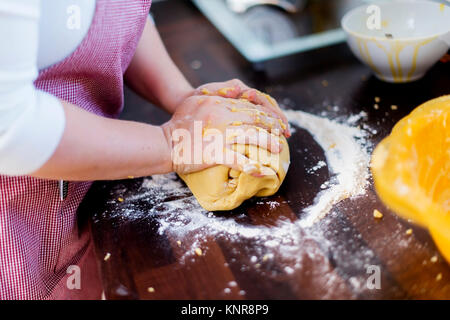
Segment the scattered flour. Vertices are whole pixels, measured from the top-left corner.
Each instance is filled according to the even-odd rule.
[[[329,241],[325,235],[333,227],[320,222],[328,214],[333,213],[333,207],[342,200],[363,195],[368,184],[369,174],[369,144],[366,138],[371,132],[356,125],[367,116],[363,113],[344,119],[333,120],[299,111],[287,110],[286,114],[291,124],[308,131],[325,152],[326,161],[320,161],[307,172],[313,172],[327,166],[332,178],[325,182],[322,189],[311,206],[305,209],[305,213],[298,221],[280,220],[274,225],[253,225],[245,221],[247,216],[243,209],[241,215],[238,208],[233,216],[216,215],[203,209],[185,186],[175,174],[157,175],[144,179],[140,191],[126,198],[122,204],[125,208],[119,214],[121,219],[138,219],[153,217],[158,221],[158,232],[169,236],[181,242],[184,254],[179,259],[180,263],[196,260],[196,248],[201,248],[204,254],[208,252],[207,239],[212,237],[232,242],[243,242],[247,244],[241,247],[248,257],[248,261],[240,267],[242,272],[251,269],[264,273],[263,266],[276,258],[278,264],[284,265],[280,272],[289,275],[301,268],[304,260],[315,260],[316,272],[322,272],[329,286],[335,285],[339,281],[322,261],[323,252],[335,248],[336,244]],[[269,212],[278,208],[282,203],[268,199],[256,200],[253,204],[268,206]],[[136,202],[144,201],[153,205],[151,210],[140,210]],[[361,264],[374,255],[368,251],[362,259]],[[353,279],[354,289],[358,289],[357,279]],[[292,165],[302,166],[301,161]],[[223,292],[228,293],[230,289],[226,288]],[[231,258],[229,264],[236,260]]]
[[[320,160],[315,166],[308,169],[307,170],[308,173],[313,173],[322,168],[327,166],[326,162],[322,160]]]
[[[358,128],[300,111],[286,110],[285,113],[289,121],[297,126],[307,130],[314,138],[324,151],[331,173],[335,175],[336,183],[327,183],[324,187],[328,189],[320,193],[317,197],[314,205],[306,209],[308,216],[299,222],[302,227],[309,227],[322,218],[331,210],[333,206],[344,199],[364,194],[366,188],[368,184],[369,172],[369,165],[370,157],[368,151],[368,144],[366,140],[367,133]],[[364,112],[357,115],[350,116],[347,121],[352,125],[359,121],[365,116]]]
[[[161,219],[159,233],[174,232],[180,235],[208,228],[210,234],[224,233],[230,235],[238,235],[245,238],[251,238],[267,236],[276,240],[267,240],[264,244],[268,247],[276,248],[283,237],[291,237],[296,232],[291,229],[312,227],[318,221],[331,211],[334,205],[347,198],[363,195],[368,184],[369,174],[369,161],[368,144],[366,139],[367,133],[358,128],[300,111],[286,110],[286,115],[291,123],[308,131],[323,149],[327,160],[329,169],[334,176],[332,181],[326,181],[321,188],[326,189],[318,194],[313,205],[305,209],[306,217],[299,220],[295,224],[290,223],[277,230],[273,228],[264,228],[240,225],[233,219],[217,218],[200,207],[194,197],[183,198],[162,204],[166,213],[165,217]],[[173,174],[167,175],[157,175],[143,181],[143,187],[150,189],[159,189],[164,192],[185,194],[189,192]],[[349,117],[349,122],[353,125],[364,117],[363,113]],[[280,205],[275,201],[268,201],[270,211]],[[328,165],[322,160],[312,170]],[[258,202],[255,204],[260,204],[268,202]]]

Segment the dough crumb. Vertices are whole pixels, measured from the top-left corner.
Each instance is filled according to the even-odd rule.
[[[438,261],[438,257],[435,255],[433,257],[432,256],[430,260],[432,263],[436,263]]]
[[[262,259],[264,262],[267,261],[273,257],[273,255],[271,254],[268,254],[264,255]]]
[[[383,214],[378,210],[376,208],[373,212],[373,215],[375,219],[381,219],[383,218]]]
[[[146,290],[150,293],[154,293],[155,291],[156,290],[152,287],[150,287]]]
[[[442,273],[439,273],[436,277],[436,281],[438,281],[442,280]]]
[[[109,252],[107,253],[106,254],[104,258],[104,261],[108,261],[110,259],[111,255]]]
[[[202,249],[198,248],[195,249],[195,254],[198,256],[202,256],[203,252],[202,253]]]
[[[410,236],[408,235],[412,235],[413,231],[411,228],[407,230],[406,229],[406,233],[405,231],[406,235]]]

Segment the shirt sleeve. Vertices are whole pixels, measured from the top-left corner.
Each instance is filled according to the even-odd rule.
[[[0,41],[1,45],[0,54],[0,174],[11,175],[24,175],[32,173],[45,164],[55,151],[62,137],[65,126],[65,116],[63,108],[60,102],[56,97],[35,88],[33,84],[38,75],[37,64],[40,6],[40,0],[0,0]]]

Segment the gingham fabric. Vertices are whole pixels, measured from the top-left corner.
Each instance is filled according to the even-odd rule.
[[[92,183],[69,182],[67,199],[60,200],[58,182],[27,177],[0,176],[0,299],[58,299],[74,297],[84,297],[91,298],[88,288],[93,281],[88,279],[95,271],[86,268],[97,268],[87,257],[93,257],[92,246],[89,230],[78,230],[76,210]],[[95,15],[87,35],[75,52],[59,63],[41,71],[35,83],[36,87],[96,114],[109,117],[115,117],[120,113],[123,103],[123,75],[132,58],[144,26],[152,0],[97,0]],[[81,270],[81,286],[87,296],[67,288],[68,268],[72,265],[79,265]]]

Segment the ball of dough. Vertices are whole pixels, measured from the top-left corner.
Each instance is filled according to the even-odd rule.
[[[218,211],[231,210],[241,205],[243,201],[255,196],[261,197],[275,194],[281,185],[286,175],[290,162],[289,146],[285,138],[281,137],[283,145],[283,150],[278,154],[273,154],[256,146],[248,145],[233,145],[234,150],[244,154],[251,159],[263,164],[263,170],[270,174],[262,177],[255,177],[245,173],[234,170],[222,165],[215,166],[201,171],[185,175],[180,175],[192,192],[202,207],[209,211]]]

